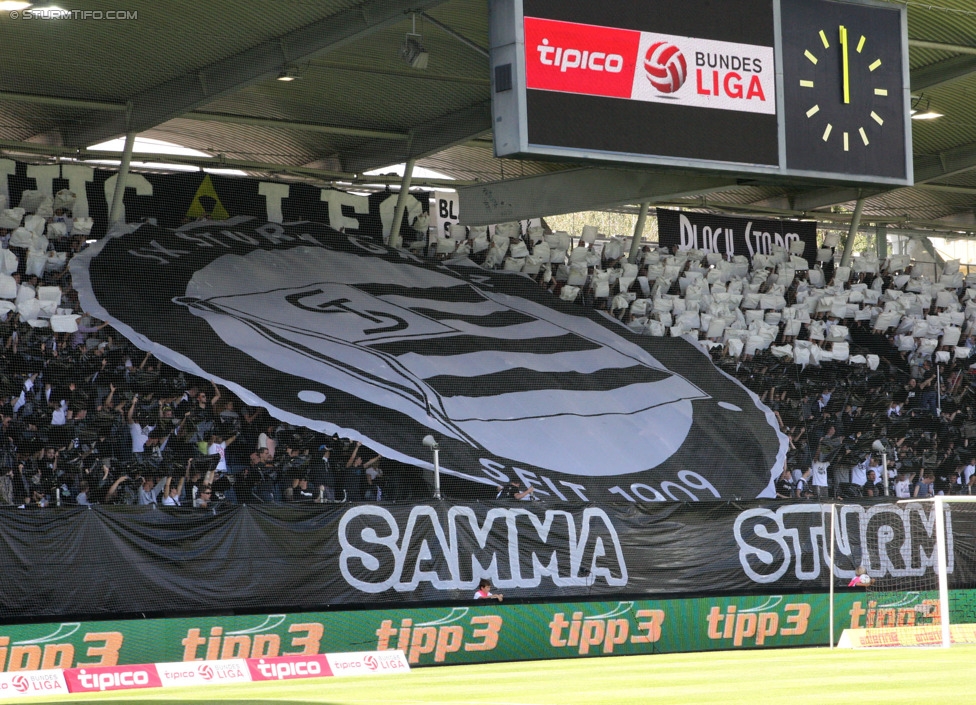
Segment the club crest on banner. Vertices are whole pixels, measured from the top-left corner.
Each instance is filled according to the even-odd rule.
[[[560,302],[523,275],[485,270],[464,259],[437,264],[319,225],[262,223],[241,219],[171,231],[146,225],[129,235],[103,241],[73,261],[72,270],[86,309],[109,320],[131,339],[167,363],[193,373],[219,378],[247,403],[264,406],[284,420],[363,441],[387,457],[427,466],[431,456],[420,440],[429,433],[438,437],[443,472],[485,484],[500,484],[515,476],[547,495],[567,501],[606,499],[617,483],[642,483],[648,494],[698,473],[681,500],[759,495],[768,490],[782,443],[768,414],[748,391],[717,370],[697,348],[680,339],[659,340],[638,335],[596,312]]]

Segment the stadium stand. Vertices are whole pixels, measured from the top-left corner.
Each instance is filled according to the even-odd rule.
[[[772,255],[726,259],[698,250],[671,252],[645,245],[636,263],[625,260],[629,242],[606,238],[587,225],[580,237],[512,223],[470,230],[463,241],[417,240],[411,249],[432,258],[468,256],[485,267],[525,273],[562,300],[601,309],[641,335],[690,337],[708,351],[717,365],[748,387],[772,410],[789,442],[786,473],[777,484],[778,496],[856,498],[885,495],[884,480],[874,442],[882,438],[889,455],[888,493],[903,495],[969,492],[976,479],[976,450],[968,446],[976,434],[976,415],[969,364],[976,314],[976,277],[961,274],[958,262],[947,262],[937,282],[920,275],[906,256],[894,255],[883,261],[865,252],[849,268],[833,266],[833,249],[823,248],[815,266],[779,247]],[[0,289],[3,373],[0,503],[27,507],[92,503],[163,503],[206,507],[209,503],[377,501],[429,496],[418,472],[351,443],[279,422],[260,409],[249,408],[211,382],[185,375],[145,354],[111,328],[81,311],[65,262],[84,247],[92,220],[70,218],[71,193],[60,193],[56,211],[50,198],[2,212],[0,236],[4,245]]]

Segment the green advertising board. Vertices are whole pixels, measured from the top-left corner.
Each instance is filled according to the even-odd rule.
[[[8,625],[0,627],[0,671],[166,662],[393,649],[404,649],[411,664],[418,666],[483,662],[751,648],[828,645],[829,639],[829,595],[797,595],[531,604],[475,603],[454,606],[221,617]],[[835,597],[835,640],[847,628],[913,624],[920,604],[937,604],[936,593],[900,593],[897,600],[880,601],[870,593],[844,593]],[[976,590],[952,593],[954,620],[974,613]]]

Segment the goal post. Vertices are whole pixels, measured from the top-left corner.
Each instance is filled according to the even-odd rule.
[[[953,643],[974,643],[976,639],[976,597],[971,589],[976,585],[976,496],[963,495],[900,500],[896,503],[856,507],[831,503],[828,556],[831,577],[829,626],[831,646],[933,646],[948,647]],[[835,621],[837,605],[851,603],[851,629],[845,629],[839,642],[835,641]],[[869,517],[859,536],[852,537],[843,525],[844,517],[860,511]],[[855,614],[859,614],[864,622],[855,624]]]
[[[915,499],[899,500],[898,504],[922,503],[922,505],[931,503],[934,508],[935,520],[935,526],[936,574],[938,583],[940,623],[941,629],[941,646],[948,649],[951,645],[951,635],[950,628],[951,618],[949,602],[945,508],[948,499],[953,503],[971,503],[976,502],[976,496],[968,496],[946,497],[941,495],[928,499]]]

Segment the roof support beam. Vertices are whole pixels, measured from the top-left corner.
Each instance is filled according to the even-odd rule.
[[[176,164],[196,166],[205,169],[235,169],[272,174],[284,174],[321,180],[363,184],[400,184],[402,180],[400,176],[372,176],[285,164],[231,159],[221,156],[212,158],[150,153],[133,153],[131,159],[136,162],[155,165]],[[85,150],[26,142],[0,140],[0,154],[16,155],[34,155],[77,160],[82,162],[90,160],[119,160],[121,155],[119,151],[97,150]],[[419,177],[412,180],[412,184],[417,187],[450,188],[472,185],[476,182],[446,179]],[[114,169],[113,165],[94,164],[96,168]]]
[[[922,67],[911,71],[910,78],[911,91],[916,92],[933,88],[967,76],[976,71],[976,56],[970,55],[962,55]]]
[[[930,41],[914,39],[909,39],[908,43],[910,47],[915,47],[919,48],[950,52],[960,54],[967,54],[976,55],[976,46],[953,44],[948,44]]]
[[[85,110],[91,110],[125,112],[128,108],[127,104],[110,102],[94,101],[43,95],[28,94],[5,91],[0,91],[0,102],[24,102],[34,104]]]
[[[919,185],[931,181],[943,178],[947,178],[976,168],[976,143],[970,143],[935,154],[919,156],[914,158],[915,170],[915,184]]]
[[[128,121],[122,116],[113,117],[95,125],[86,124],[64,131],[64,144],[81,147],[100,142],[128,131],[141,132],[235,91],[264,80],[272,79],[289,64],[326,50],[333,50],[360,39],[380,29],[403,21],[408,11],[422,11],[441,4],[447,0],[367,0],[361,4],[330,16],[282,36],[265,42],[186,74],[175,77],[131,97],[132,110]]]
[[[714,192],[736,187],[737,181],[731,178],[647,172],[605,168],[581,168],[543,175],[467,187],[458,189],[462,219],[465,225],[481,225],[597,209],[638,202],[653,202]]]
[[[392,145],[387,141],[378,141],[364,145],[342,165],[345,170],[360,173],[373,169],[383,167],[413,159],[419,159],[447,148],[467,141],[490,130],[492,126],[490,101],[466,107],[418,125],[410,130],[410,140],[403,144]]]
[[[787,195],[769,198],[750,205],[757,205],[784,210],[807,212],[855,201],[862,197],[867,198],[886,192],[880,189],[861,189],[850,187],[852,188],[826,188],[813,190],[793,195]]]
[[[193,111],[179,116],[180,119],[189,119],[206,122],[216,122],[298,130],[345,136],[400,141],[409,139],[409,134],[402,132],[385,131],[327,125],[323,124],[299,122],[220,113]]]
[[[424,12],[418,13],[429,22],[443,31],[456,40],[472,49],[486,58],[490,57],[489,51],[466,37],[447,25],[441,22],[435,18]]]

